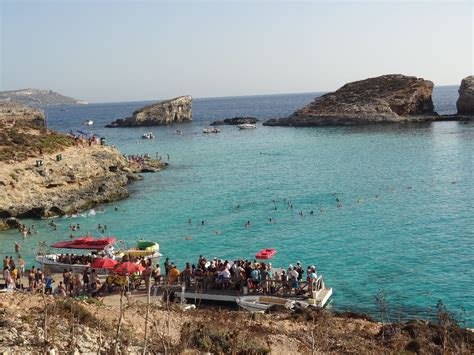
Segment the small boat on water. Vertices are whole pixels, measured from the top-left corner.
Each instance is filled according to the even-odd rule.
[[[35,260],[42,265],[45,270],[52,273],[61,272],[65,269],[71,269],[75,272],[80,273],[91,266],[98,258],[106,259],[108,258],[113,260],[121,258],[125,255],[136,257],[142,257],[153,260],[163,256],[159,252],[159,245],[155,242],[142,240],[137,243],[137,247],[126,250],[118,246],[118,242],[115,237],[101,238],[84,237],[68,241],[57,242],[51,245],[52,248],[61,249],[88,250],[89,254],[59,253],[39,253]]]
[[[203,133],[207,134],[210,133],[220,133],[220,129],[219,129],[215,127],[207,127],[203,129]]]
[[[254,124],[245,123],[243,124],[238,125],[236,126],[240,129],[256,129],[256,125]]]
[[[265,312],[270,308],[274,306],[282,306],[289,310],[293,309],[294,301],[289,299],[279,297],[265,296],[244,296],[236,298],[235,302],[241,307],[246,310],[250,312]]]
[[[255,258],[258,259],[269,259],[273,257],[277,252],[277,250],[275,249],[263,249],[256,254]]]
[[[145,132],[147,133],[143,133],[142,138],[143,139],[148,139],[146,140],[154,139],[155,137],[152,132]]]
[[[94,123],[94,121],[92,120],[85,120],[84,123],[84,125],[92,126]]]

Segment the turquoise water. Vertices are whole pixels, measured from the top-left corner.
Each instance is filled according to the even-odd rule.
[[[232,259],[239,257],[251,258],[262,248],[272,247],[279,250],[272,264],[283,267],[300,259],[304,265],[315,264],[334,291],[333,308],[340,310],[351,309],[377,316],[375,294],[384,288],[392,319],[430,316],[438,299],[442,299],[450,310],[458,314],[464,308],[462,317],[470,326],[474,326],[474,214],[473,123],[439,122],[430,124],[324,128],[282,128],[258,126],[257,130],[239,131],[237,127],[226,126],[219,135],[203,135],[201,129],[214,119],[244,114],[267,118],[282,116],[312,100],[314,94],[216,99],[199,99],[194,102],[194,123],[146,129],[106,129],[99,126],[130,113],[145,103],[100,104],[83,107],[69,107],[67,112],[56,108],[48,109],[49,126],[64,131],[81,127],[82,120],[93,119],[95,132],[105,135],[109,144],[115,144],[126,154],[170,154],[169,169],[156,174],[146,174],[144,180],[130,185],[131,198],[105,206],[105,212],[93,214],[89,210],[74,218],[61,218],[59,230],[53,233],[45,221],[25,221],[38,225],[38,233],[23,241],[16,231],[2,232],[0,244],[3,253],[13,254],[13,242],[20,240],[29,263],[39,240],[58,241],[68,237],[70,223],[80,223],[82,232],[89,230],[98,236],[97,223],[107,224],[109,233],[132,243],[141,237],[160,242],[162,253],[181,266],[187,261],[195,262],[200,254]],[[452,112],[456,88],[443,88],[436,91],[435,102],[439,111]],[[139,138],[144,131],[154,131],[156,140],[144,142]],[[243,226],[248,220],[253,224],[249,229]],[[336,196],[344,206],[337,208]],[[289,209],[286,201],[290,201],[294,209]],[[173,134],[179,128],[183,135]]]

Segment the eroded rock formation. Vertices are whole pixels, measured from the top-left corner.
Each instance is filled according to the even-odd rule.
[[[347,125],[386,122],[400,122],[420,119],[420,116],[427,115],[434,116],[432,97],[433,82],[419,78],[395,74],[391,74],[349,83],[334,92],[329,93],[316,98],[313,102],[298,110],[289,117],[269,120],[264,125],[287,126]]]
[[[0,124],[4,125],[8,125],[12,126],[18,123],[29,124],[40,127],[45,126],[45,115],[43,110],[37,108],[33,108],[28,106],[13,102],[5,101],[0,101]]]
[[[463,115],[474,115],[474,75],[472,75],[467,77],[462,80],[461,85],[459,89],[459,97],[457,101],[457,108],[458,114]]]
[[[118,119],[106,126],[110,128],[119,127],[127,127],[150,126],[166,125],[176,123],[187,122],[192,120],[192,96],[182,96],[173,99],[146,106],[135,111],[132,116],[122,119]]]

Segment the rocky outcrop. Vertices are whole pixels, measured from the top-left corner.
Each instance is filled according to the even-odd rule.
[[[220,125],[230,125],[251,124],[255,124],[259,120],[254,117],[236,117],[232,118],[228,118],[221,120],[215,121],[211,123],[211,126]]]
[[[167,125],[175,123],[187,122],[192,120],[192,96],[182,96],[176,98],[151,105],[146,106],[135,111],[131,117],[117,120],[106,126],[110,128],[121,127],[155,126],[162,125]]]
[[[41,127],[45,126],[45,114],[43,110],[23,105],[18,103],[12,102],[4,102],[0,101],[0,125],[4,125],[13,126],[19,123],[22,124],[28,124],[36,126]]]
[[[474,75],[472,75],[467,77],[462,80],[461,85],[459,89],[459,97],[457,101],[457,108],[458,114],[463,115],[474,115]]]
[[[432,98],[433,82],[419,78],[392,74],[349,83],[334,92],[323,95],[317,98],[311,103],[295,112],[290,117],[270,120],[263,125],[278,126],[307,126],[330,125],[344,125],[424,120],[423,115],[435,116]]]
[[[87,101],[80,100],[65,96],[51,90],[41,89],[35,89],[29,88],[29,89],[2,91],[0,93],[0,101],[15,102],[26,105],[33,106],[43,106],[68,105],[87,104]]]

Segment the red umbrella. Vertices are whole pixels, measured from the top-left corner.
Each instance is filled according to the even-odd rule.
[[[123,274],[128,273],[130,274],[142,271],[146,269],[142,266],[138,264],[131,262],[125,262],[121,264],[114,269],[117,273],[121,273]]]
[[[115,260],[108,258],[98,258],[94,260],[90,267],[93,268],[111,269],[115,267],[119,262]]]

